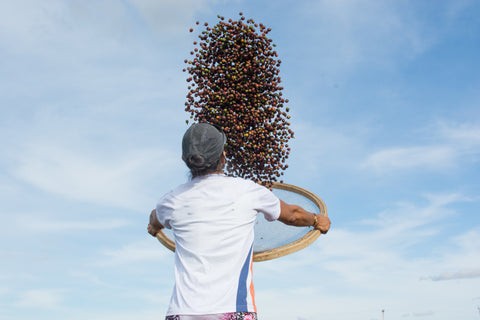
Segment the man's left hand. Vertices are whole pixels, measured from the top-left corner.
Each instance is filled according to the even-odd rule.
[[[155,237],[158,232],[165,227],[158,221],[158,219],[156,213],[156,209],[155,209],[153,210],[152,210],[150,215],[149,222],[147,229],[148,233],[151,235]]]

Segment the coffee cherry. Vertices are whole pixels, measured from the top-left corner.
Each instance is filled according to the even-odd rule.
[[[185,109],[190,114],[190,118],[197,122],[209,122],[222,128],[228,139],[225,148],[227,160],[226,174],[264,182],[268,186],[278,178],[289,165],[284,164],[290,152],[287,142],[295,135],[289,127],[289,108],[283,109],[288,100],[282,97],[281,79],[278,75],[281,62],[273,48],[277,46],[267,36],[271,29],[261,24],[255,23],[253,19],[246,19],[240,12],[240,19],[224,21],[224,17],[218,15],[219,22],[214,27],[208,27],[208,22],[203,25],[207,28],[198,35],[200,42],[194,41],[196,57],[193,61],[185,60],[191,66],[186,69],[190,76],[186,79],[189,84]],[[255,31],[260,26],[260,32]]]

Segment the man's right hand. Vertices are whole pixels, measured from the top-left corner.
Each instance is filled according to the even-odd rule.
[[[330,227],[330,220],[328,217],[317,214],[312,213],[305,210],[301,207],[296,205],[292,205],[288,204],[281,200],[280,199],[281,211],[278,220],[288,225],[299,226],[312,226],[323,234],[327,233]]]
[[[316,222],[313,227],[318,230],[323,234],[326,234],[330,228],[331,223],[330,219],[326,216],[315,214],[316,216]]]

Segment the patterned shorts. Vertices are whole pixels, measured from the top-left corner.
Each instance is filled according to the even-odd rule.
[[[257,320],[257,314],[254,312],[232,312],[230,313],[213,314],[203,315],[172,315],[166,316],[165,320]]]

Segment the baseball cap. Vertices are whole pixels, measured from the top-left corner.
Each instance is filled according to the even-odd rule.
[[[201,156],[205,159],[205,163],[209,165],[218,160],[224,149],[224,146],[226,142],[226,136],[224,132],[215,126],[207,123],[198,123],[192,125],[184,134],[182,142],[182,154],[185,160],[192,156],[197,155]]]

